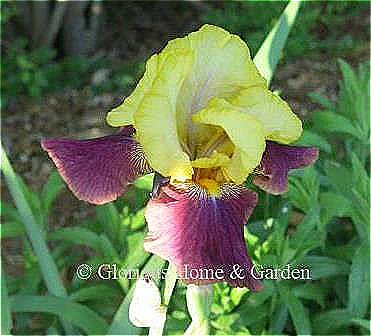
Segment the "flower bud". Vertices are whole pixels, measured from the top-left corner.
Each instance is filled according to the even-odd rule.
[[[160,292],[153,280],[148,276],[144,276],[137,281],[132,300],[129,307],[129,319],[137,327],[150,327],[149,335],[161,335],[166,318],[166,308],[161,305],[161,299]]]
[[[188,310],[191,317],[192,321],[190,325],[186,331],[184,335],[204,335],[208,334],[209,330],[208,318],[210,311],[210,306],[212,302],[213,296],[213,289],[212,285],[197,285],[191,284],[187,286],[186,298]]]

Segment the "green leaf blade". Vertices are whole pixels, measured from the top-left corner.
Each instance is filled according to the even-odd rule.
[[[296,331],[298,335],[311,335],[312,331],[311,330],[311,325],[307,310],[299,299],[295,297],[291,291],[287,287],[280,286],[279,289],[280,294],[283,300],[287,306]]]
[[[34,250],[38,258],[40,267],[45,281],[50,293],[57,296],[66,297],[67,293],[58,274],[58,270],[50,253],[45,240],[45,233],[41,229],[41,225],[37,224],[24,194],[23,195],[22,187],[19,183],[19,180],[12,167],[2,146],[1,147],[1,168],[4,174],[9,189],[14,201],[31,242]]]
[[[254,58],[254,62],[261,74],[268,80],[268,85],[271,80],[276,66],[279,60],[281,52],[286,42],[289,33],[297,15],[301,2],[299,1],[290,1],[276,24],[270,32],[264,41]]]
[[[79,327],[88,334],[105,334],[107,330],[108,326],[105,320],[92,310],[80,304],[74,302],[67,298],[63,298],[50,295],[45,296],[27,295],[17,295],[12,298],[12,310],[16,312],[39,312],[43,313],[54,314],[65,320],[71,321],[75,325]]]
[[[348,308],[353,314],[359,318],[363,318],[367,311],[369,306],[370,296],[370,276],[369,269],[365,269],[370,263],[369,251],[369,247],[364,244],[355,252],[355,254],[352,261],[351,270],[349,278],[349,297]]]

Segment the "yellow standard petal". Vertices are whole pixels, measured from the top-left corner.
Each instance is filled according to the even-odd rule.
[[[191,162],[193,168],[212,168],[216,167],[227,166],[230,162],[230,158],[226,155],[225,154],[214,151],[210,157],[201,157]]]
[[[159,54],[157,74],[154,80],[152,86],[143,97],[134,116],[134,123],[137,131],[136,135],[143,148],[147,159],[154,170],[165,176],[171,176],[174,180],[184,181],[192,178],[193,170],[188,156],[184,151],[184,146],[178,137],[176,115],[176,104],[179,91],[185,77],[188,73],[192,62],[192,53],[188,50],[180,49],[176,51],[163,52]]]
[[[236,35],[231,34],[222,28],[207,24],[197,31],[191,33],[184,38],[179,38],[169,42],[165,50],[175,50],[184,48],[192,50],[194,58],[190,72],[185,81],[181,89],[178,101],[177,122],[179,134],[190,146],[192,153],[197,152],[199,147],[203,145],[216,130],[216,128],[210,125],[192,124],[192,115],[202,109],[205,108],[210,98],[217,96],[222,98],[226,98],[234,94],[242,88],[247,88],[255,85],[266,87],[266,81],[259,73],[251,58],[248,47],[244,41]]]
[[[250,115],[260,120],[264,128],[265,136],[267,139],[286,144],[296,141],[300,136],[302,132],[302,125],[300,120],[292,111],[288,104],[278,96],[274,94],[266,88],[257,86],[242,90],[234,97],[230,101],[232,104],[237,106]]]
[[[193,121],[196,122],[220,126],[224,129],[228,136],[235,146],[234,152],[229,163],[225,168],[226,174],[236,183],[241,184],[259,163],[262,157],[265,147],[264,129],[260,121],[254,117],[240,110],[231,104],[220,98],[212,98],[206,108],[197,113],[193,117]]]
[[[139,104],[144,96],[149,90],[152,86],[154,80],[157,74],[158,68],[162,64],[159,64],[159,58],[157,54],[155,54],[147,61],[146,66],[146,70],[143,76],[130,96],[125,99],[123,103],[108,113],[106,120],[109,125],[114,126],[119,126],[130,125],[134,124],[134,114],[138,108]]]

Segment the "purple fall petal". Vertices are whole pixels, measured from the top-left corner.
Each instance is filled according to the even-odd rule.
[[[288,172],[290,169],[301,168],[305,167],[313,163],[317,160],[319,153],[318,148],[312,147],[302,147],[283,145],[270,141],[266,141],[266,148],[260,164],[256,169],[256,174],[253,179],[253,183],[265,191],[274,194],[280,194],[286,192],[288,188]]]
[[[125,186],[139,176],[149,172],[150,170],[139,145],[131,136],[134,132],[132,127],[129,126],[121,129],[119,133],[99,138],[86,140],[75,140],[58,138],[56,139],[45,139],[41,142],[43,149],[47,151],[49,155],[55,164],[59,172],[71,190],[78,198],[94,204],[102,204],[116,199],[124,190]]]
[[[255,291],[262,287],[261,283],[251,275],[252,261],[248,254],[243,234],[243,227],[256,205],[257,199],[257,194],[242,187],[228,185],[224,185],[221,197],[214,197],[208,196],[196,185],[191,185],[187,190],[177,189],[171,185],[163,186],[158,197],[152,199],[148,204],[145,212],[145,216],[148,223],[149,231],[144,243],[145,249],[175,264],[179,277],[187,283],[204,284],[219,281],[226,281],[234,286],[248,287]],[[221,269],[222,279],[216,277],[212,278],[209,271],[207,275],[203,270],[212,270],[216,274],[216,269]],[[234,278],[234,266],[242,269],[242,276]]]

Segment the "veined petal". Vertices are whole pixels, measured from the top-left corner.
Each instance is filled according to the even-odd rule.
[[[273,194],[280,194],[286,192],[288,187],[288,172],[290,169],[303,168],[313,163],[317,160],[319,153],[319,149],[312,147],[302,147],[283,145],[271,141],[267,141],[266,148],[261,162],[256,170],[256,174],[253,179],[254,183],[263,190]]]
[[[242,90],[234,97],[230,101],[231,103],[240,107],[244,111],[261,121],[264,128],[265,135],[267,139],[287,144],[296,140],[300,137],[302,130],[301,121],[292,111],[288,104],[278,96],[274,94],[266,88],[260,86],[257,86]]]
[[[252,269],[252,261],[248,254],[243,235],[243,227],[256,205],[257,197],[256,193],[241,187],[225,184],[222,188],[222,193],[220,197],[207,197],[205,191],[197,185],[191,185],[186,189],[178,189],[171,185],[162,188],[159,197],[153,199],[148,203],[145,214],[149,229],[149,232],[144,244],[146,250],[170,261],[176,266],[178,274],[186,283],[204,284],[219,281],[226,281],[235,286],[247,286],[254,290],[259,289],[262,284],[251,275]],[[241,268],[243,276],[235,277],[234,271],[237,267]]]
[[[141,78],[132,94],[125,99],[123,103],[108,113],[106,119],[108,124],[112,126],[118,126],[129,125],[134,124],[134,114],[138,108],[139,104],[144,96],[152,86],[153,82],[156,77],[158,70],[159,66],[159,57],[155,54],[147,61],[146,66],[146,70],[142,78]]]
[[[193,115],[193,121],[208,124],[219,126],[223,128],[232,142],[236,146],[229,165],[225,169],[226,172],[235,183],[241,184],[259,163],[265,148],[264,129],[260,121],[254,117],[240,110],[236,107],[230,104],[223,99],[214,97],[210,101],[206,108]]]
[[[148,160],[152,168],[164,176],[170,176],[181,181],[191,178],[193,173],[189,157],[184,151],[185,144],[181,143],[177,132],[176,109],[176,103],[180,88],[189,70],[192,60],[192,54],[186,50],[179,50],[176,52],[163,52],[159,55],[160,59],[159,62],[160,66],[156,77],[151,88],[142,99],[134,116],[135,125],[137,130],[137,137],[142,146]]]
[[[134,180],[139,176],[151,171],[145,159],[139,143],[132,137],[127,134],[132,134],[133,128],[130,126],[122,129],[120,133],[99,138],[86,140],[56,139],[44,139],[42,142],[43,149],[47,151],[49,155],[55,164],[59,172],[69,187],[76,197],[94,204],[102,204],[114,200],[121,194],[128,183]]]
[[[181,89],[178,101],[178,129],[180,136],[194,147],[205,142],[215,128],[209,125],[193,124],[191,118],[192,114],[204,108],[207,104],[210,98],[216,96],[225,98],[230,96],[238,90],[252,86],[261,86],[266,87],[266,81],[259,73],[251,58],[248,47],[244,41],[236,35],[231,34],[222,28],[207,24],[201,27],[198,31],[190,33],[188,36],[170,41],[165,49],[175,50],[185,48],[192,50],[194,58],[190,72],[185,81]]]

